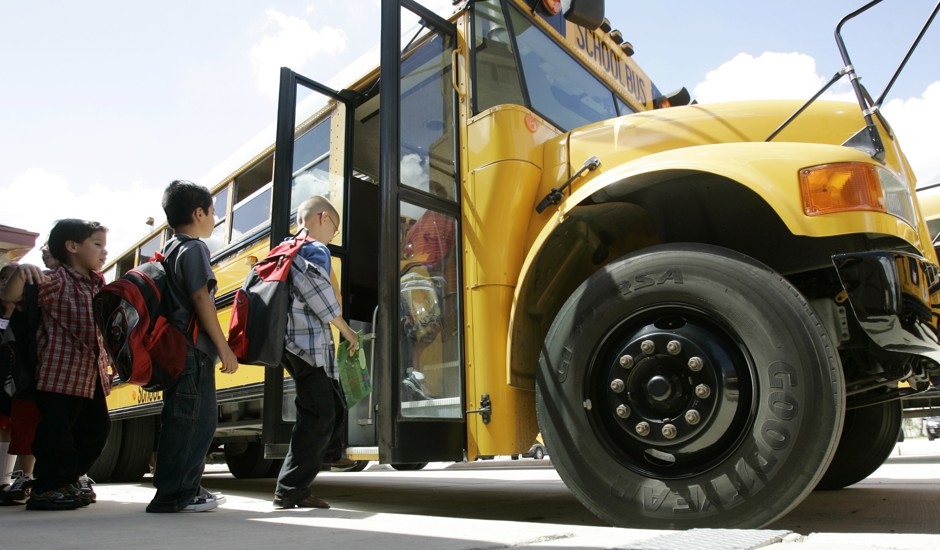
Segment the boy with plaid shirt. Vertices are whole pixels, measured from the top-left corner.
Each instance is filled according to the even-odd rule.
[[[41,314],[37,337],[38,363],[36,382],[36,402],[41,417],[33,444],[35,481],[26,508],[30,510],[65,510],[87,505],[93,501],[91,489],[84,490],[79,484],[79,476],[85,473],[99,456],[107,440],[110,423],[105,397],[110,393],[111,379],[108,370],[109,362],[92,315],[92,298],[104,284],[100,271],[106,260],[106,228],[95,222],[66,218],[56,223],[49,235],[49,251],[61,263],[45,275],[38,266],[20,265],[8,282],[4,292],[5,299],[19,303],[23,297],[25,284],[39,284],[38,302]]]
[[[326,244],[338,233],[339,213],[325,197],[314,196],[300,204],[297,216],[298,225],[303,225],[314,241],[306,243],[295,257],[291,267],[290,280],[291,305],[289,310],[282,365],[294,379],[296,390],[295,403],[297,414],[287,455],[279,474],[273,504],[280,508],[308,507],[329,508],[329,503],[312,495],[310,488],[328,451],[332,451],[343,438],[345,401],[338,379],[332,333],[329,325],[333,324],[350,343],[349,350],[352,355],[358,347],[358,336],[344,320],[330,279],[330,254]]]

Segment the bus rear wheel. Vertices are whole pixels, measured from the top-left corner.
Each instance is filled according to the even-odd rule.
[[[716,247],[689,244],[661,246],[629,255],[596,272],[570,296],[556,317],[545,339],[537,377],[536,400],[539,425],[557,471],[578,499],[594,513],[614,526],[666,529],[711,528],[759,528],[789,512],[814,488],[833,455],[844,412],[844,388],[839,362],[826,333],[805,298],[781,276],[747,256]]]
[[[902,407],[900,399],[846,411],[842,432],[836,452],[828,468],[816,488],[822,490],[837,490],[854,484],[866,478],[881,466],[890,455],[899,439],[902,423]]]

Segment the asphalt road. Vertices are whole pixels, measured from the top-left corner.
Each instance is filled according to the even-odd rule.
[[[783,519],[760,531],[700,530],[681,532],[610,529],[576,502],[547,460],[497,460],[463,464],[435,463],[418,472],[401,472],[376,463],[360,473],[322,473],[314,484],[315,494],[333,504],[333,510],[275,510],[272,506],[274,479],[235,480],[222,465],[209,465],[203,485],[226,494],[226,505],[208,514],[151,515],[143,512],[154,491],[148,478],[137,484],[98,484],[99,502],[84,510],[64,512],[25,512],[20,508],[0,508],[0,548],[170,548],[184,545],[202,550],[271,547],[418,549],[537,548],[752,548],[763,547],[802,550],[833,547],[878,549],[897,548],[933,550],[940,547],[940,443],[920,439],[899,443],[889,461],[864,482],[840,491],[815,493]]]

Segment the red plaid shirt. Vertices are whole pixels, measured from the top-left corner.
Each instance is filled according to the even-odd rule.
[[[103,276],[93,272],[90,278],[82,275],[69,266],[61,266],[47,273],[51,280],[40,283],[38,300],[41,313],[41,321],[37,333],[39,364],[37,374],[37,390],[93,398],[97,379],[100,378],[105,395],[110,394],[109,362],[98,330],[92,317],[92,298],[104,284]]]

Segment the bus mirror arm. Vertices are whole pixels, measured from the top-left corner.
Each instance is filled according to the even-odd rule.
[[[591,156],[584,163],[566,182],[559,187],[552,189],[539,203],[536,207],[536,211],[540,214],[551,205],[555,205],[560,204],[564,197],[563,191],[570,186],[573,181],[582,175],[587,171],[591,171],[595,170],[601,165],[601,161],[595,156]]]

